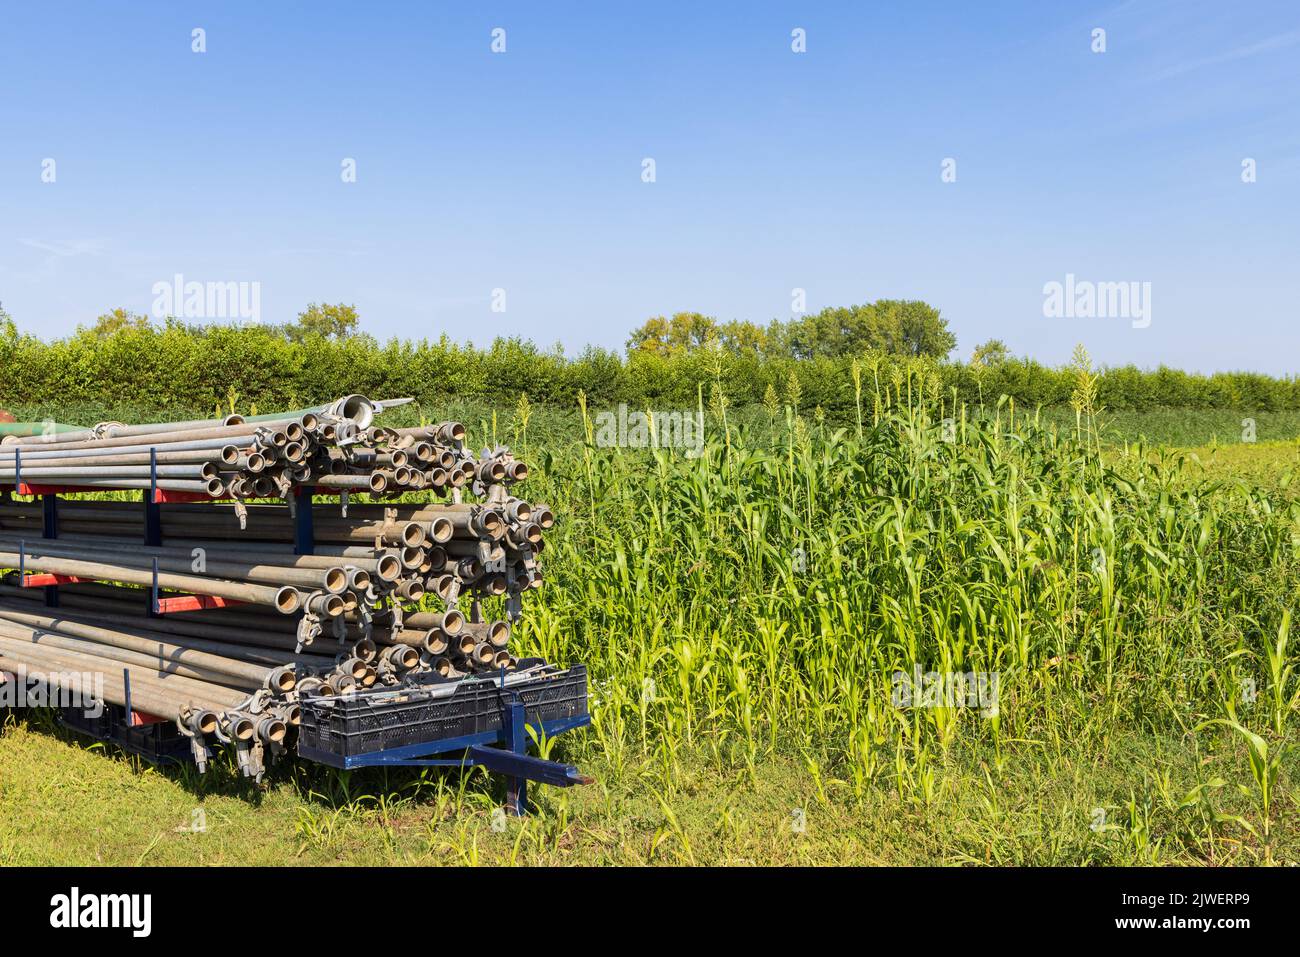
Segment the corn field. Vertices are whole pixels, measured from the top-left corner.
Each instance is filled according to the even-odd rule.
[[[1189,749],[1234,741],[1249,748],[1253,778],[1241,782],[1260,813],[1244,824],[1263,842],[1282,800],[1287,747],[1300,697],[1290,626],[1300,540],[1300,505],[1241,483],[1197,479],[1179,454],[1099,446],[1084,394],[1075,429],[1057,429],[1007,403],[972,410],[938,393],[934,380],[909,373],[884,384],[861,378],[855,397],[861,426],[831,431],[790,404],[769,407],[767,419],[736,427],[716,393],[704,450],[600,448],[585,406],[586,439],[573,448],[543,453],[538,490],[566,518],[551,551],[542,606],[520,635],[523,645],[552,661],[585,661],[593,669],[594,737],[611,762],[655,766],[671,792],[682,753],[697,753],[749,773],[767,754],[801,754],[857,795],[884,787],[922,805],[934,800],[932,765],[942,754],[968,753],[998,769],[1027,749],[1099,752],[1116,732],[1185,736]],[[994,707],[900,707],[891,695],[893,675],[920,672],[996,674]]]

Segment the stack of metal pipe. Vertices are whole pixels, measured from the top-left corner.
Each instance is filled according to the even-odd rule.
[[[517,667],[508,642],[525,594],[543,585],[536,558],[555,519],[550,509],[516,498],[509,489],[529,472],[506,448],[468,452],[463,427],[454,421],[415,429],[385,430],[373,426],[373,415],[387,405],[351,395],[327,406],[240,422],[187,422],[138,427],[109,422],[81,432],[59,432],[50,443],[34,435],[0,445],[0,486],[18,477],[18,456],[23,484],[132,489],[141,479],[111,469],[139,469],[142,445],[147,470],[176,461],[163,456],[220,454],[212,480],[231,501],[162,504],[160,545],[144,546],[145,510],[138,502],[67,500],[57,503],[57,538],[42,537],[48,520],[41,503],[0,497],[0,567],[60,576],[57,608],[44,607],[45,592],[9,574],[0,585],[0,670],[81,671],[102,676],[104,699],[125,705],[128,680],[135,705],[176,721],[204,761],[208,734],[236,743],[248,773],[260,773],[263,747],[275,753],[291,738],[301,694],[348,694],[358,689]],[[298,493],[305,484],[341,493],[337,504],[314,506],[312,553],[296,553]],[[295,462],[273,466],[275,502],[248,503],[257,490],[256,456],[284,444]],[[155,584],[164,599],[184,594],[211,596],[239,606],[159,615],[152,601]],[[214,430],[245,430],[238,443],[179,449],[174,447],[231,436],[193,437]],[[43,475],[30,473],[50,450],[75,463],[93,459],[102,466],[54,464]],[[415,489],[425,493],[423,502],[372,500]],[[348,501],[351,491],[368,493],[371,503]],[[195,482],[190,476],[169,475],[165,482]]]
[[[397,494],[428,489],[442,495],[476,483],[510,485],[527,477],[527,467],[503,450],[480,459],[464,449],[464,426],[449,422],[430,427],[396,430],[373,425],[376,413],[410,400],[374,401],[352,394],[326,406],[277,415],[133,425],[105,421],[89,429],[30,435],[6,435],[0,438],[0,484],[93,489],[156,489],[240,500],[288,496],[296,486],[309,485],[332,491]]]

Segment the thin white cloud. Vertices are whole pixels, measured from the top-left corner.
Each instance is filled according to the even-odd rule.
[[[46,254],[36,271],[14,273],[16,279],[32,282],[39,282],[54,278],[57,272],[57,266],[60,261],[83,256],[99,256],[107,247],[107,242],[97,239],[46,240],[21,238],[18,243]]]
[[[1295,45],[1300,42],[1300,30],[1278,34],[1252,44],[1243,46],[1218,54],[1184,62],[1156,74],[1153,79],[1159,80],[1172,78],[1202,68],[1238,61]]]
[[[53,240],[45,241],[28,238],[23,238],[18,241],[24,245],[43,251],[60,258],[68,258],[81,255],[97,255],[103,251],[106,245],[104,241],[95,239]]]

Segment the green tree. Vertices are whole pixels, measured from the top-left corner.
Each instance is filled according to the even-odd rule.
[[[628,353],[640,351],[662,356],[668,356],[680,352],[693,350],[719,337],[719,327],[716,320],[695,312],[679,312],[668,318],[661,316],[653,317],[633,332],[627,342]]]
[[[344,339],[354,334],[359,324],[359,319],[355,304],[323,304],[311,303],[305,310],[299,313],[296,324],[288,327],[286,331],[291,339],[298,341],[313,336],[319,336],[325,338]]]
[[[873,303],[824,309],[815,314],[786,321],[774,320],[765,328],[743,319],[722,323],[694,311],[651,318],[632,333],[627,343],[628,354],[640,352],[665,357],[694,350],[714,340],[730,353],[798,359],[843,358],[874,350],[897,355],[946,357],[957,343],[938,310],[919,300],[880,300]]]
[[[895,354],[944,358],[956,347],[956,339],[937,309],[920,300],[880,300],[873,304],[878,316],[877,327],[885,342],[884,350]]]
[[[134,330],[145,329],[149,327],[149,320],[147,316],[132,313],[123,307],[118,307],[99,316],[89,331],[92,337],[100,339],[109,338],[124,330]]]
[[[768,346],[768,334],[763,328],[749,321],[734,320],[723,324],[718,329],[718,336],[721,345],[730,352],[763,354]]]
[[[999,365],[1009,360],[1011,356],[1008,346],[1001,339],[991,339],[981,344],[976,346],[972,353],[970,362],[971,366],[979,366],[983,367]]]
[[[775,323],[769,330],[772,342],[778,345],[778,352],[791,358],[806,359],[860,354],[871,348],[882,348],[878,328],[878,319],[874,305],[856,305],[847,307],[829,307],[817,313],[782,323]]]
[[[17,326],[12,318],[3,307],[3,303],[0,303],[0,343],[11,344],[17,339],[18,335]]]
[[[774,322],[768,329],[769,353],[803,360],[820,357],[836,358],[858,355],[874,350],[896,355],[946,357],[957,343],[938,310],[919,300],[879,300],[873,303],[824,309],[818,313],[786,322]]]

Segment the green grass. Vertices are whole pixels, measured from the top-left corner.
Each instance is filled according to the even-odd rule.
[[[968,753],[936,757],[932,799],[925,804],[884,786],[858,794],[808,757],[766,755],[754,771],[685,755],[668,789],[654,761],[614,769],[594,746],[579,746],[566,754],[598,779],[594,785],[566,790],[536,789],[537,813],[521,821],[492,816],[502,794],[480,774],[357,773],[345,782],[335,775],[280,773],[262,790],[238,781],[229,769],[215,769],[197,790],[188,776],[93,746],[74,736],[18,721],[0,737],[0,864],[210,865],[449,864],[970,864],[1253,864],[1262,861],[1260,850],[1240,826],[1213,821],[1213,813],[1253,816],[1253,801],[1228,786],[1206,789],[1205,800],[1184,801],[1203,782],[1249,779],[1246,752],[1234,747],[1198,756],[1187,739],[1137,736],[1113,739],[1100,754],[1027,745],[997,768]],[[1282,832],[1272,860],[1300,864],[1295,834]],[[195,808],[203,808],[206,830],[194,832]],[[1280,819],[1296,810],[1289,804],[1276,812]]]
[[[1254,443],[1294,442],[1300,434],[1300,411],[1216,410],[1154,408],[1142,411],[1104,411],[1098,416],[1106,441],[1115,444],[1141,439],[1154,445],[1189,447],[1209,445],[1228,446],[1252,443],[1243,441],[1243,436],[1250,434],[1250,423],[1253,423]],[[1053,409],[1045,411],[1045,418],[1064,427],[1073,428],[1075,418],[1072,409]]]
[[[1289,623],[1300,578],[1300,514],[1285,476],[1298,447],[1256,425],[1260,442],[1210,445],[1218,420],[1180,426],[1194,451],[1133,444],[1137,435],[1176,434],[1166,415],[1076,433],[1074,414],[944,408],[921,376],[860,393],[863,425],[838,426],[803,408],[733,410],[710,403],[708,448],[697,458],[676,450],[606,449],[585,441],[583,412],[537,409],[530,415],[458,408],[477,444],[511,443],[539,468],[525,491],[563,516],[542,558],[547,579],[516,635],[523,651],[592,668],[594,726],[553,742],[557,753],[598,778],[591,787],[536,790],[538,814],[492,829],[499,787],[480,773],[381,771],[340,775],[307,765],[279,766],[262,789],[237,781],[227,763],[202,778],[91,750],[37,714],[7,724],[0,736],[0,863],[993,863],[997,864],[1300,863],[1300,808],[1296,807],[1298,658]],[[889,675],[917,664],[940,671],[997,672],[998,710],[894,707]],[[197,805],[207,814],[205,833],[183,831]]]

